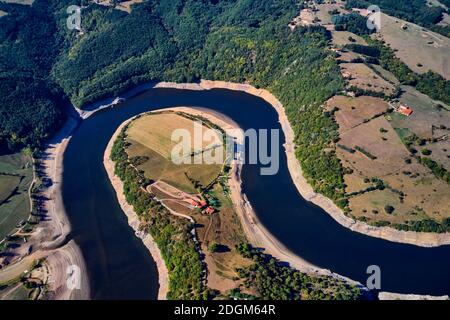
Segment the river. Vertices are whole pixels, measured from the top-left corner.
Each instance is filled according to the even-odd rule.
[[[167,107],[184,106],[193,106],[209,108],[224,114],[231,118],[244,129],[281,129],[274,109],[264,100],[246,93],[220,89],[201,91],[170,89],[152,89],[131,98],[116,108],[102,110],[82,122],[74,134],[64,154],[64,166],[62,191],[64,204],[73,228],[71,235],[80,247],[86,262],[92,299],[155,299],[158,291],[158,278],[156,266],[147,250],[128,225],[127,220],[120,207],[103,165],[103,155],[110,138],[121,123],[133,116],[143,112]],[[286,154],[280,148],[280,171],[274,176],[260,176],[260,165],[244,165],[242,177],[246,194],[260,220],[273,235],[292,251],[313,264],[351,278],[365,284],[368,276],[366,272],[368,265],[378,265],[381,270],[381,290],[390,292],[441,295],[450,294],[450,246],[427,248],[395,243],[353,232],[339,224],[320,208],[304,200],[299,194],[291,179],[287,166]],[[280,144],[284,143],[284,137],[281,131]]]

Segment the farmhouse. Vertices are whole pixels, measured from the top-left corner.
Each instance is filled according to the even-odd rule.
[[[413,110],[407,105],[405,105],[401,104],[397,109],[396,111],[401,114],[405,115],[406,116],[411,116],[413,112]]]
[[[190,199],[188,200],[190,204],[194,206],[195,208],[199,208],[200,206],[200,202],[193,199]]]
[[[198,198],[200,197],[195,197],[194,199],[190,198],[189,200],[188,198],[188,202],[196,208],[203,208],[207,206],[207,202],[205,200]]]
[[[214,213],[215,211],[216,210],[212,207],[210,206],[208,207],[204,210],[204,212],[205,214],[210,215]]]

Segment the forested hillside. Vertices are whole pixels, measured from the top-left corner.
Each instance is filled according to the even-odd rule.
[[[0,9],[9,13],[0,19],[0,140],[6,140],[10,148],[19,148],[27,145],[36,146],[57,128],[62,118],[61,106],[62,94],[50,78],[50,72],[59,48],[56,39],[56,26],[53,22],[51,8],[45,1],[36,1],[34,7],[0,3]]]
[[[59,1],[55,4],[47,0],[35,0],[33,7],[13,6],[18,12],[1,19],[2,25],[15,24],[23,16],[26,21],[17,28],[9,27],[10,32],[2,32],[2,61],[14,60],[17,65],[4,68],[9,76],[8,81],[18,90],[36,87],[34,91],[22,90],[14,96],[6,81],[2,81],[2,116],[8,115],[8,121],[2,121],[2,135],[15,142],[18,135],[24,143],[36,143],[54,128],[61,114],[61,109],[57,107],[53,93],[63,96],[60,91],[80,108],[101,98],[113,96],[130,87],[146,81],[161,81],[192,82],[201,78],[248,83],[271,90],[282,102],[297,133],[298,156],[310,181],[317,190],[336,200],[343,195],[342,169],[334,153],[322,151],[337,137],[334,122],[321,111],[320,104],[343,87],[339,71],[331,53],[326,50],[330,34],[322,27],[298,28],[293,32],[286,26],[298,12],[297,0],[214,0],[151,0],[134,6],[130,14],[107,7],[91,4],[82,10],[82,32],[66,28],[66,8],[75,2],[67,0]],[[20,42],[22,47],[17,49],[26,58],[20,59],[12,52],[16,37],[28,37],[33,39]],[[36,28],[35,34],[29,31]]]
[[[148,81],[192,82],[201,78],[249,83],[266,88],[275,94],[283,104],[296,133],[297,154],[306,176],[315,189],[341,204],[343,193],[342,167],[333,151],[324,152],[337,137],[336,126],[332,118],[323,113],[321,106],[325,100],[343,88],[343,83],[333,55],[326,48],[331,36],[323,27],[301,27],[292,31],[286,26],[299,12],[298,0],[151,0],[134,5],[130,14],[86,1],[61,0],[56,3],[48,0],[36,0],[32,7],[3,4],[0,8],[10,14],[1,19],[1,75],[4,80],[1,84],[1,135],[12,144],[17,143],[36,145],[53,129],[61,118],[61,107],[57,105],[57,97],[68,97],[76,106],[81,108],[101,98],[114,96],[137,84]],[[422,6],[423,0],[414,0],[409,7],[404,0],[397,1],[375,0],[379,5],[409,19],[419,19],[422,24],[435,23],[435,9]],[[432,78],[435,74],[427,74],[413,80],[423,92],[429,93],[432,97],[447,101],[447,82]],[[82,12],[82,32],[67,29],[67,7],[77,3],[84,6]],[[364,0],[350,0],[349,5],[367,5]],[[353,26],[357,29],[361,22],[343,23],[346,27]],[[381,59],[384,65],[393,64],[394,59]],[[396,70],[395,66],[387,69],[398,75],[401,71]],[[391,56],[383,51],[382,58]]]

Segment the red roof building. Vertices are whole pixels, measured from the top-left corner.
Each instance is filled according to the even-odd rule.
[[[397,112],[398,112],[406,116],[411,116],[413,113],[413,111],[409,106],[405,105],[400,105],[397,110]]]
[[[190,204],[197,208],[200,207],[200,203],[198,201],[191,199],[189,201]]]
[[[203,212],[206,214],[210,215],[214,213],[215,211],[216,210],[212,207],[210,206]]]

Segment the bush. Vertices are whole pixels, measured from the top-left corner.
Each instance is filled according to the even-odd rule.
[[[208,246],[208,250],[212,253],[218,252],[220,246],[218,246],[220,245],[216,243],[212,243]]]
[[[386,205],[384,208],[384,209],[387,214],[391,214],[393,213],[395,209],[394,207],[390,205]]]

